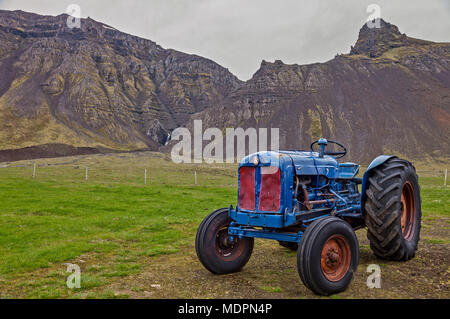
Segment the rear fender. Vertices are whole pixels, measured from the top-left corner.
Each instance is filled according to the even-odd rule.
[[[393,158],[397,157],[393,155],[381,155],[377,157],[371,162],[363,176],[361,192],[361,205],[362,213],[365,214],[364,204],[365,204],[366,197],[365,193],[366,189],[368,186],[368,176],[370,171],[386,162],[388,160],[392,158]]]

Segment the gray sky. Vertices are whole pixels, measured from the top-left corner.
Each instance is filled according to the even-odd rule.
[[[57,15],[65,12],[68,5],[72,3],[80,4],[82,17],[89,17],[110,25],[124,32],[150,39],[165,47],[210,58],[228,69],[242,80],[247,80],[257,71],[262,59],[269,61],[279,59],[288,64],[303,64],[326,61],[333,58],[336,53],[348,53],[352,44],[356,41],[359,30],[371,13],[366,11],[368,5],[373,3],[380,5],[382,18],[398,26],[401,32],[413,37],[440,42],[450,42],[450,0],[343,0],[339,1],[333,0],[314,1],[306,0],[114,0],[0,0],[0,9],[21,10],[44,14]]]

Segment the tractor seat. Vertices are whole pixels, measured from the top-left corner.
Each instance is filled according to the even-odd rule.
[[[346,179],[355,177],[358,174],[360,166],[357,164],[349,162],[345,162],[347,163],[340,163],[339,166],[338,174],[338,178],[342,179]]]

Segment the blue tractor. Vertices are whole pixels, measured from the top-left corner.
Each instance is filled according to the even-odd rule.
[[[239,164],[238,200],[236,207],[218,209],[207,216],[199,226],[196,237],[196,251],[199,259],[206,269],[215,274],[224,274],[240,271],[248,261],[252,253],[255,237],[276,240],[284,247],[297,251],[297,267],[300,278],[307,287],[318,295],[328,295],[344,291],[349,285],[357,268],[359,260],[358,241],[354,231],[366,226],[370,246],[376,256],[390,260],[408,260],[414,257],[418,244],[421,224],[421,203],[418,177],[412,164],[395,156],[381,155],[373,160],[362,178],[358,178],[359,165],[352,163],[339,163],[336,159],[345,156],[347,150],[342,144],[322,138],[311,144],[311,151],[274,151],[260,152],[244,157]]]

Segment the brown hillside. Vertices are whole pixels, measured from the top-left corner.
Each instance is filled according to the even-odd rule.
[[[392,153],[416,159],[437,158],[450,158],[450,43],[436,43],[410,38],[399,32],[397,27],[381,20],[381,29],[369,29],[366,25],[361,29],[358,40],[350,54],[340,55],[328,62],[305,65],[287,65],[278,60],[273,63],[263,61],[260,68],[251,79],[232,92],[221,106],[221,110],[206,110],[195,116],[204,120],[204,126],[280,127],[280,147],[286,149],[309,149],[310,142],[322,136],[342,142],[349,147],[349,160],[367,162],[375,156],[384,153]]]
[[[91,19],[82,19],[81,29],[69,29],[66,25],[67,15],[52,17],[17,11],[0,11],[0,149],[18,148],[49,143],[61,143],[77,146],[102,147],[126,150],[148,148],[153,150],[165,143],[169,132],[187,121],[190,115],[220,102],[240,81],[227,70],[214,62],[198,56],[185,54],[174,50],[166,50],[151,41],[129,35]]]

